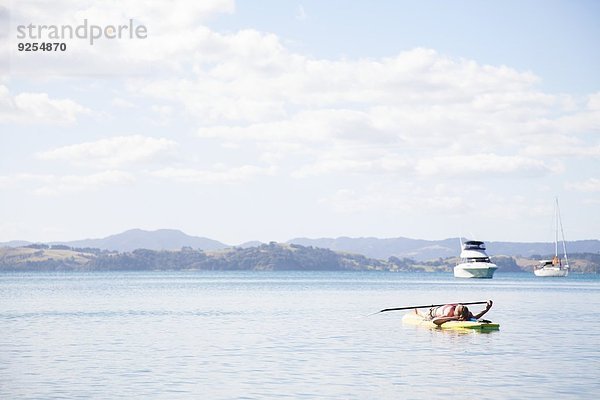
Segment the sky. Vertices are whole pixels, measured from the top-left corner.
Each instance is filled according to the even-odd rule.
[[[103,237],[130,229],[177,229],[233,245],[255,240],[280,242],[299,237],[405,237],[435,240],[460,236],[487,241],[552,241],[554,236],[553,201],[558,197],[566,240],[600,239],[600,2],[573,0],[556,1],[326,1],[226,0],[186,1],[0,0],[0,241],[23,240],[47,242]],[[65,43],[65,51],[19,51],[19,46],[43,42]]]

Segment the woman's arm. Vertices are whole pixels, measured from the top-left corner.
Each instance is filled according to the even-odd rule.
[[[432,322],[438,326],[440,326],[446,322],[451,321],[459,320],[458,317],[437,317],[433,319],[432,318]]]
[[[480,318],[488,312],[491,308],[493,304],[492,300],[489,300],[487,303],[486,308],[482,311],[476,315],[473,316],[474,319],[478,319]]]

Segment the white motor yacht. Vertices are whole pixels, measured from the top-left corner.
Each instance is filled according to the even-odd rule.
[[[485,250],[486,250],[484,242],[471,240],[463,243],[460,258],[461,258],[460,263],[454,267],[454,276],[458,278],[484,278],[491,279],[498,267],[490,261],[490,259]]]

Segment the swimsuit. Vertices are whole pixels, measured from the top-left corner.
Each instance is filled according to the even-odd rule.
[[[457,305],[455,304],[447,304],[447,305],[435,307],[430,308],[429,313],[430,320],[431,319],[438,317],[450,317],[454,316],[454,311]]]

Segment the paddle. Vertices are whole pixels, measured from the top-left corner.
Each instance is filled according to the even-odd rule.
[[[405,310],[421,308],[427,308],[438,307],[443,306],[447,304],[457,304],[468,305],[481,304],[485,304],[488,302],[486,301],[481,301],[477,302],[455,303],[436,304],[434,305],[412,306],[403,307],[395,308],[391,308],[383,309],[379,311],[372,314],[370,314],[367,316],[373,315],[384,312],[391,311]]]

